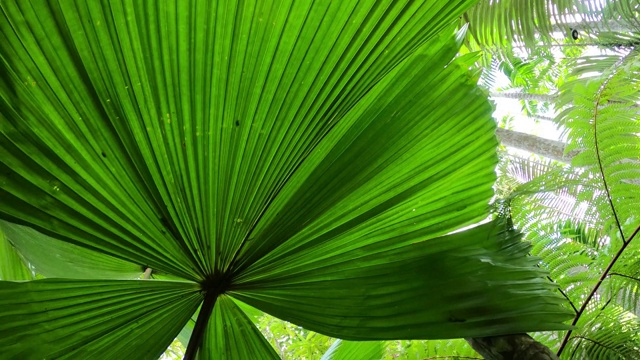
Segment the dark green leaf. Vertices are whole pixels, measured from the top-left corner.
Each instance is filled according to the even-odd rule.
[[[47,358],[82,359],[157,359],[172,341],[203,299],[198,286],[192,283],[147,281],[54,280],[47,279],[21,283],[0,281],[0,344],[3,359],[40,359]]]
[[[536,259],[524,257],[529,249],[514,233],[505,233],[496,223],[489,223],[465,231],[433,239],[418,240],[427,234],[418,231],[393,238],[395,245],[376,243],[347,252],[327,246],[317,248],[319,253],[272,263],[253,273],[230,294],[267,312],[311,330],[339,338],[355,340],[403,339],[471,337],[565,328],[559,321],[572,315],[557,305],[560,297],[552,293],[554,286],[541,277],[542,272],[532,271]]]

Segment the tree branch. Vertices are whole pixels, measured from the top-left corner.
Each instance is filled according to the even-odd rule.
[[[537,360],[558,360],[556,354],[549,348],[537,341],[527,334],[524,333],[520,334],[515,334],[500,336],[495,336],[476,338],[468,338],[464,339],[485,359],[490,360],[520,359]]]

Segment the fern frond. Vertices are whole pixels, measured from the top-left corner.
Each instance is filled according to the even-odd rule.
[[[561,221],[569,221],[588,224],[591,228],[600,226],[603,222],[598,211],[598,206],[592,206],[599,203],[601,208],[606,206],[606,202],[597,182],[582,171],[571,167],[556,166],[524,183],[514,190],[511,195],[511,204],[514,216],[521,216],[523,225],[539,222],[551,224]]]
[[[609,273],[607,279],[603,284],[600,291],[603,298],[611,299],[618,305],[626,310],[637,314],[640,313],[640,260],[637,255],[640,251],[640,242],[634,242],[629,244],[627,250],[622,254]]]
[[[637,309],[640,292],[640,279],[622,275],[623,271],[639,276],[640,265],[634,261],[632,254],[640,250],[640,245],[636,245],[636,249],[628,252],[628,258],[620,261],[611,276],[604,281],[603,285],[583,312],[564,353],[563,359],[638,359],[640,323],[634,313]],[[558,286],[574,309],[587,297],[594,286],[599,281],[598,277],[605,269],[609,260],[605,249],[600,250],[590,245],[603,240],[598,233],[580,228],[572,228],[570,223],[547,226],[540,225],[527,228],[527,238],[533,245],[531,253],[541,259],[540,265],[549,271],[549,276]],[[551,348],[557,348],[563,336],[562,332],[548,332],[536,334],[535,338]]]
[[[616,305],[607,305],[594,302],[591,311],[587,312],[579,324],[579,329],[569,342],[566,354],[572,354],[566,358],[579,359],[627,359],[631,360],[640,358],[640,323],[636,315]]]
[[[599,250],[562,233],[554,226],[545,226],[540,224],[536,226],[531,226],[526,229],[527,239],[533,244],[531,254],[540,258],[540,266],[550,272],[549,276],[559,287],[574,309],[587,294],[598,279],[598,270],[606,265],[600,262]]]
[[[573,85],[561,89],[561,98],[573,97],[572,103],[560,117],[565,126],[569,131],[569,149],[579,149],[581,153],[573,158],[573,166],[582,168],[594,178],[600,179],[609,200],[610,210],[603,214],[613,214],[622,240],[634,230],[640,223],[638,212],[640,208],[640,122],[640,52],[632,51],[612,64],[613,56],[606,59],[610,68],[605,68],[594,59],[586,59],[582,68],[577,70],[574,76]],[[585,68],[593,71],[591,76],[584,76]]]

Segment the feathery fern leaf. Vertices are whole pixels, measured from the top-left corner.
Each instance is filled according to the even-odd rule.
[[[610,67],[591,76],[582,76],[586,67],[591,71],[607,66],[591,59],[584,64],[584,68],[578,69],[572,85],[563,88],[561,98],[572,98],[571,106],[559,117],[569,130],[569,143],[568,150],[579,149],[580,153],[574,157],[573,166],[581,168],[600,183],[608,201],[609,212],[603,210],[602,214],[612,214],[613,223],[607,224],[618,228],[618,239],[625,240],[640,224],[640,216],[637,211],[640,207],[640,121],[638,114],[640,109],[640,52],[635,50],[617,59],[615,63],[611,64],[615,57],[608,57]]]
[[[636,315],[614,305],[605,306],[605,303],[594,301],[590,311],[583,316],[579,325],[580,331],[575,333],[569,343],[566,353],[568,359],[621,359],[632,360],[640,358],[640,321]]]

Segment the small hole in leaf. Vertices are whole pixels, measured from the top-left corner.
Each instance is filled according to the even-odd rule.
[[[101,155],[106,158],[107,156],[107,154],[103,151],[102,150]]]
[[[236,120],[235,122],[235,126],[240,126],[240,124],[239,120]]]

